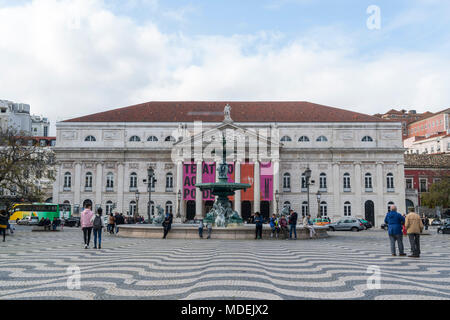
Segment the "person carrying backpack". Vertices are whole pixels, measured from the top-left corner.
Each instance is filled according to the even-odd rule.
[[[97,213],[93,219],[93,223],[94,243],[94,249],[97,249],[97,238],[98,240],[98,249],[101,249],[101,242],[102,230],[104,226],[104,222],[102,218],[102,208],[97,208]]]
[[[91,210],[92,206],[91,204],[87,204],[84,211],[81,214],[80,222],[83,233],[85,246],[85,249],[88,249],[89,247],[90,240],[93,227],[94,214]]]

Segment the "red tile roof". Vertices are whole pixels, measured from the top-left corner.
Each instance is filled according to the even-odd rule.
[[[237,122],[385,122],[385,120],[368,115],[312,103],[306,102],[251,102],[225,101],[221,102],[216,101],[212,102],[150,102],[81,117],[64,121],[65,122],[190,122],[194,121],[217,122],[222,122],[224,118],[223,111],[227,103],[232,107],[231,114],[231,118]]]

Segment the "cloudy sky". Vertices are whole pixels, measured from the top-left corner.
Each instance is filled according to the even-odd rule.
[[[0,0],[0,98],[30,104],[33,113],[49,117],[52,122],[51,134],[55,132],[54,122],[61,120],[144,102],[158,100],[291,100],[314,102],[371,114],[397,108],[437,111],[450,107],[450,0],[222,0]],[[367,21],[373,22],[374,12],[366,10],[374,4],[380,9],[381,24],[379,29],[368,28]]]

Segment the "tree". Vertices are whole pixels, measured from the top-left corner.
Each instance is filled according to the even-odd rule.
[[[34,143],[32,137],[26,136],[12,128],[0,131],[0,201],[8,210],[14,202],[42,202],[44,194],[41,189],[39,181],[43,172],[48,172],[49,168],[54,164],[54,156],[52,151],[45,149]],[[54,180],[51,176],[49,180]]]
[[[444,208],[448,208],[450,204],[450,178],[447,178],[435,183],[430,187],[430,191],[426,193],[422,193],[421,197],[421,201],[422,205],[432,208],[434,208],[438,206]]]

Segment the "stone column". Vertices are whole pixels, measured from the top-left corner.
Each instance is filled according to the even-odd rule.
[[[95,190],[95,203],[100,204],[101,204],[102,200],[103,182],[103,164],[104,163],[100,162],[98,163],[97,164],[96,171]],[[118,207],[117,206],[117,210],[122,210],[122,208]]]
[[[176,162],[176,195],[180,190],[181,194],[180,204],[179,202],[180,209],[178,206],[177,195],[176,196],[176,200],[175,217],[177,214],[179,209],[181,217],[181,221],[184,221],[186,217],[186,214],[184,210],[183,191],[183,162],[180,160]]]
[[[122,213],[124,202],[125,183],[124,172],[124,164],[122,163],[118,163],[118,169],[117,190],[117,207]],[[141,215],[142,211],[138,210],[139,215]]]
[[[202,193],[200,189],[196,187],[196,214],[195,219],[202,219],[203,217],[203,204]],[[197,166],[196,183],[202,183],[202,161],[197,161]]]
[[[241,191],[239,190],[235,192],[235,198],[234,209],[241,217]],[[241,162],[237,160],[235,163],[235,181],[236,183],[240,183],[241,181]]]
[[[355,204],[356,212],[361,214],[362,217],[365,218],[365,212],[364,207],[362,203],[362,183],[361,168],[361,164],[360,162],[356,162],[354,166],[354,182],[351,179],[351,183],[354,183],[352,190],[354,190],[355,198],[356,199]]]
[[[380,217],[384,216],[387,210],[387,205],[385,202],[384,191],[384,187],[383,183],[384,179],[383,170],[383,163],[381,162],[377,162],[376,165],[376,199],[375,218],[377,226],[377,227],[381,225]]]
[[[255,160],[254,163],[254,208],[253,212],[260,212],[260,201],[261,203],[260,196],[260,164],[258,160]]]
[[[279,161],[278,159],[273,161],[273,199],[272,203],[273,213],[277,214],[280,209],[280,205],[278,202],[278,207],[277,209],[276,191],[278,190],[279,194],[280,192],[280,165]]]
[[[82,205],[81,200],[81,164],[82,163],[78,162],[76,163],[75,164],[75,168],[74,187],[74,203],[76,204],[80,204],[80,209]]]
[[[339,163],[335,162],[332,164],[333,184],[333,189],[332,187],[334,198],[334,212],[328,212],[328,216],[332,216],[336,217],[340,217],[344,215],[343,208],[343,204],[341,204],[341,181],[340,176]]]

